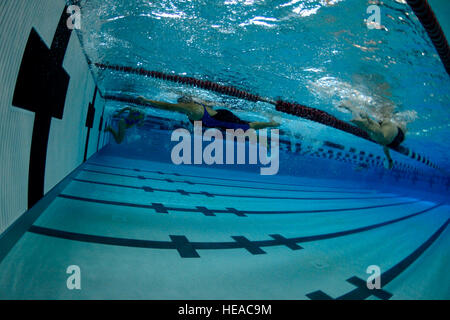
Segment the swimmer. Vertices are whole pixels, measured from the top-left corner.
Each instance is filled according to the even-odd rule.
[[[125,137],[126,130],[136,125],[140,128],[144,123],[144,113],[136,109],[129,107],[125,107],[114,114],[115,117],[120,117],[118,124],[118,128],[116,132],[110,125],[105,130],[105,132],[110,132],[113,136],[115,140],[118,144],[122,143]],[[122,116],[125,112],[129,112],[126,116]]]
[[[256,130],[273,127],[277,127],[280,125],[277,121],[263,122],[250,122],[242,120],[227,109],[220,109],[214,110],[212,107],[220,104],[217,103],[204,101],[200,99],[186,96],[179,97],[176,104],[151,100],[141,96],[140,95],[137,99],[142,103],[150,105],[157,108],[182,113],[186,115],[192,123],[195,121],[201,121],[203,126],[210,128],[215,128],[223,130],[230,129],[241,129],[245,131],[250,128]]]
[[[368,134],[371,139],[382,146],[388,162],[387,169],[393,169],[393,161],[390,155],[389,148],[397,148],[405,139],[406,128],[393,122],[392,120],[388,118],[378,122],[370,118],[367,113],[357,110],[353,105],[348,102],[343,102],[340,107],[348,110],[352,113],[353,119],[350,121]]]

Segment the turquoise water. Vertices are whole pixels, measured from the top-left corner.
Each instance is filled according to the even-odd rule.
[[[0,298],[17,299],[311,299],[327,298],[358,299],[445,299],[449,297],[448,282],[449,205],[413,196],[404,192],[393,192],[339,180],[284,176],[261,177],[258,173],[195,166],[181,167],[169,163],[118,156],[114,147],[107,147],[71,176],[65,187],[50,199],[41,215],[0,264],[0,283],[6,290],[0,291]],[[369,291],[365,286],[368,266],[380,267],[382,290]],[[77,265],[81,271],[80,290],[68,290],[66,285],[69,275],[65,272],[69,265]]]
[[[380,5],[381,18],[380,29],[368,29],[364,21],[370,15],[365,12],[370,2],[357,0],[337,1],[307,1],[156,1],[94,1],[81,1],[83,18],[82,36],[87,55],[95,62],[123,65],[207,79],[274,99],[278,97],[324,110],[344,120],[350,120],[350,115],[337,107],[340,101],[348,99],[378,119],[390,108],[396,113],[396,120],[408,122],[407,146],[418,152],[424,152],[436,162],[441,161],[444,168],[449,155],[446,141],[449,134],[448,109],[450,80],[422,26],[407,5],[391,0]],[[183,91],[230,104],[230,108],[246,119],[265,120],[272,116],[283,122],[282,128],[304,137],[319,136],[324,139],[330,134],[321,126],[274,111],[274,107],[263,103],[256,104],[147,78],[108,71],[96,70],[100,88],[106,93],[143,95],[168,101],[176,100],[176,91]],[[346,135],[336,137],[339,142],[358,145],[360,141]],[[445,1],[434,1],[436,6],[444,13],[447,6]]]
[[[351,115],[338,107],[341,100],[349,100],[377,120],[391,113],[396,122],[408,122],[406,146],[429,159],[440,168],[436,169],[393,151],[394,170],[383,168],[383,152],[380,146],[343,132],[276,111],[272,104],[254,103],[164,81],[92,67],[101,95],[140,96],[174,103],[181,92],[224,103],[241,118],[254,121],[276,120],[281,123],[279,166],[278,175],[264,176],[260,174],[261,165],[174,165],[170,154],[176,142],[171,141],[171,132],[178,127],[193,129],[183,115],[147,108],[145,126],[128,130],[124,143],[118,144],[108,135],[109,144],[75,171],[40,202],[38,218],[0,264],[0,291],[0,299],[449,299],[449,182],[447,139],[450,134],[448,111],[450,80],[424,30],[408,6],[400,1],[383,1],[380,28],[370,30],[365,23],[369,1],[354,0],[314,1],[150,1],[82,0],[82,28],[78,33],[88,58],[93,62],[141,68],[209,80],[270,98],[293,101],[326,111],[347,122]],[[74,264],[81,269],[81,290],[68,290],[66,267]],[[370,265],[380,269],[381,289],[368,290],[366,286]],[[111,115],[126,104],[111,100],[106,103],[105,122],[115,127],[118,120]],[[435,7],[446,7],[445,1],[434,0]]]
[[[350,113],[338,107],[342,101],[348,101],[377,120],[388,118],[407,126],[405,147],[431,160],[442,169],[436,170],[394,152],[392,156],[398,163],[392,172],[383,170],[383,152],[377,145],[310,121],[276,111],[273,105],[261,102],[255,103],[173,83],[122,72],[93,68],[102,94],[135,97],[139,95],[174,103],[182,92],[208,100],[221,102],[243,119],[254,121],[265,121],[273,119],[281,123],[281,132],[286,148],[294,152],[284,154],[280,167],[282,173],[288,175],[308,175],[318,177],[344,177],[352,180],[386,184],[379,177],[395,177],[395,186],[412,186],[418,190],[435,186],[432,192],[446,194],[448,190],[448,175],[447,164],[449,156],[446,141],[449,135],[448,108],[450,80],[428,36],[409,6],[398,1],[387,1],[379,6],[381,15],[378,29],[369,29],[366,22],[368,1],[218,1],[206,2],[163,1],[159,2],[81,1],[83,26],[79,33],[88,57],[92,62],[141,68],[203,79],[238,88],[268,98],[296,102],[325,111],[344,121],[352,119]],[[348,149],[357,149],[358,158],[344,166],[333,161],[312,163],[299,155],[324,154],[329,158],[329,149],[320,148],[325,141],[344,146],[345,150],[331,149],[333,159],[353,159],[354,154],[348,155]],[[129,141],[140,140],[125,151],[130,155],[139,153],[141,157],[148,158],[140,149],[144,147],[153,150],[156,139],[151,139],[146,128],[129,134]],[[174,129],[185,116],[149,108],[145,111],[149,119],[154,116],[172,119],[168,127]],[[123,107],[123,103],[108,101],[107,114]],[[446,9],[445,2],[435,1],[433,5],[440,9],[439,18]],[[360,158],[359,152],[365,153],[366,157]],[[443,24],[445,31],[447,26],[445,18]],[[370,162],[378,157],[377,164]],[[158,143],[167,144],[167,140]]]

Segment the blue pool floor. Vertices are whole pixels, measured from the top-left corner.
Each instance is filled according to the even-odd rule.
[[[165,163],[128,159],[104,155],[94,157],[76,172],[70,182],[48,206],[0,264],[0,298],[9,299],[338,299],[450,299],[450,277],[447,271],[450,263],[449,205],[402,194],[385,193],[381,190],[365,189],[350,185],[343,187],[339,182],[295,177],[262,177],[255,173],[198,167],[181,167]],[[380,266],[382,286],[381,290],[368,290],[366,269],[372,265]],[[67,268],[72,265],[79,266],[81,273],[81,290],[67,289]]]

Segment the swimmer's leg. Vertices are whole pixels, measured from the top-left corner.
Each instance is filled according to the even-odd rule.
[[[160,109],[177,112],[183,113],[187,115],[190,119],[199,120],[203,115],[204,111],[203,106],[195,103],[188,103],[190,104],[183,103],[179,103],[175,104],[159,101],[151,100],[146,98],[140,95],[137,99],[142,103],[148,104],[153,107]]]
[[[119,138],[118,132],[117,132],[110,126],[109,126],[105,128],[105,132],[110,132],[113,136],[113,137],[116,142],[116,143],[120,143],[118,142]]]
[[[110,126],[108,126],[105,130],[106,132],[110,132],[113,135],[114,139],[118,145],[119,144],[122,143],[125,137],[126,125],[126,124],[125,120],[121,119],[118,124],[118,128],[117,132]]]

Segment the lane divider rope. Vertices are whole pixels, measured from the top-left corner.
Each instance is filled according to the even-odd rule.
[[[426,31],[429,37],[437,51],[444,66],[448,74],[450,75],[450,48],[444,33],[436,17],[427,0],[406,0],[408,4],[418,18],[420,22]]]
[[[162,73],[164,72],[146,70],[142,68],[137,68],[126,66],[112,65],[100,63],[93,63],[97,68],[105,70],[110,70],[144,76],[187,85],[218,93],[235,97],[253,102],[261,101],[275,105],[276,110],[284,113],[289,114],[309,120],[334,128],[375,143],[368,135],[367,133],[359,128],[337,118],[327,112],[296,103],[287,102],[281,100],[275,101],[269,98],[264,98],[230,86],[223,85],[207,80],[202,80],[191,77]],[[435,169],[442,170],[438,166],[431,162],[428,158],[418,154],[406,147],[401,145],[391,149],[410,158],[414,159],[426,165]],[[104,99],[136,104],[139,105],[147,105],[134,98],[109,95],[105,95]]]

